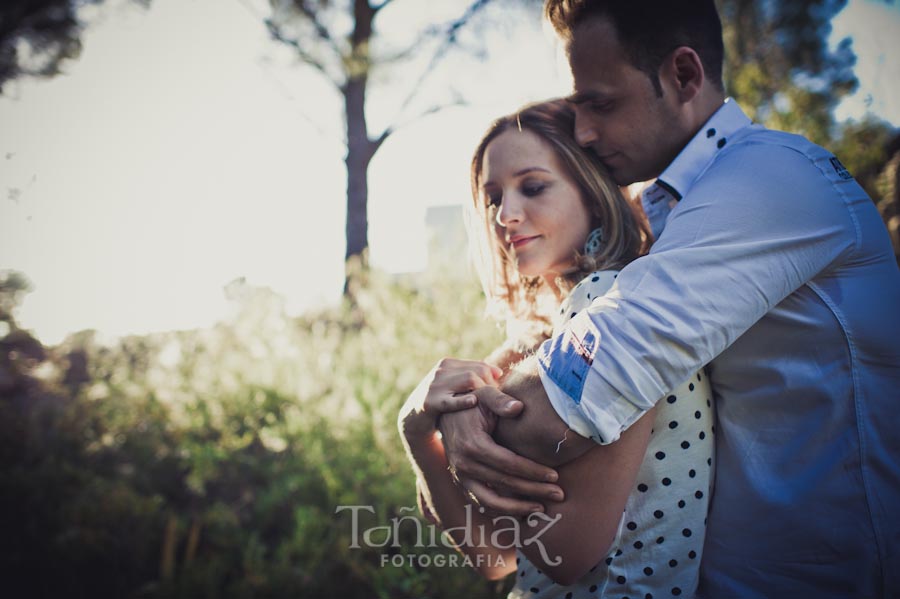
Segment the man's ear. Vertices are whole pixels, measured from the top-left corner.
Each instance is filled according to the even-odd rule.
[[[687,103],[699,94],[705,79],[705,73],[699,55],[691,47],[681,46],[671,52],[664,60],[660,68],[660,79],[668,84],[669,89],[673,90],[681,103]]]

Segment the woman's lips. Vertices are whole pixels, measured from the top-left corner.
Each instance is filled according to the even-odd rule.
[[[540,236],[512,236],[509,241],[510,244],[513,249],[518,249],[524,246],[534,240]]]

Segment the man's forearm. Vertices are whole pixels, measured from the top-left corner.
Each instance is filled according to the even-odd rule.
[[[530,358],[519,363],[506,378],[500,387],[503,392],[523,402],[525,407],[521,415],[514,419],[500,418],[494,433],[495,439],[502,445],[523,456],[552,467],[565,463],[581,455],[596,445],[592,441],[577,434],[569,428],[552,407],[541,382],[536,359]]]

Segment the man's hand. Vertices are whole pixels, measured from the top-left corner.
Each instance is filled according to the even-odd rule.
[[[492,437],[498,418],[513,418],[522,411],[523,404],[493,387],[485,386],[473,391],[478,399],[477,408],[443,414],[439,425],[451,471],[480,505],[501,513],[521,515],[543,510],[543,506],[533,500],[561,501],[564,496],[561,488],[553,484],[559,477],[554,470],[518,455],[496,443]],[[535,500],[516,499],[505,494],[523,495]]]

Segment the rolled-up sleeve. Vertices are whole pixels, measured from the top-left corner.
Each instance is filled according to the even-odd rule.
[[[723,151],[674,210],[650,254],[635,261],[622,270],[611,290],[570,321],[563,332],[543,344],[538,353],[541,378],[553,407],[573,431],[602,443],[611,442],[668,392],[731,345],[745,331],[792,292],[854,250],[858,242],[857,227],[840,186],[853,184],[833,175],[824,152],[818,160],[785,146],[747,142]]]

